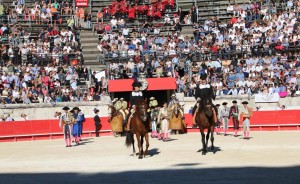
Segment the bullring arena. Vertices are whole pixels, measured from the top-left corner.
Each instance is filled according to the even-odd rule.
[[[299,29],[300,1],[292,0],[257,1],[233,0],[48,0],[0,0],[0,184],[87,184],[134,183],[167,184],[184,183],[245,184],[249,183],[300,184],[300,42]],[[125,143],[131,143],[125,132],[146,134],[149,130],[150,144],[148,154],[143,157],[132,153],[132,148],[126,148]],[[215,130],[214,150],[209,139],[207,154],[197,126],[201,129]]]
[[[81,145],[66,149],[63,145],[63,140],[46,140],[26,142],[1,143],[0,162],[1,162],[0,173],[0,181],[5,184],[26,183],[30,184],[49,183],[169,183],[289,183],[298,183],[300,179],[299,173],[300,169],[299,147],[300,137],[298,131],[285,131],[281,132],[252,132],[250,140],[245,140],[240,137],[217,135],[215,137],[216,153],[209,151],[208,155],[202,156],[199,150],[201,146],[200,133],[192,133],[180,135],[172,135],[169,141],[163,142],[156,139],[151,139],[149,155],[140,161],[137,157],[132,156],[132,149],[126,149],[124,145],[125,140],[123,137],[115,138],[110,136],[106,136],[97,138],[84,138]]]

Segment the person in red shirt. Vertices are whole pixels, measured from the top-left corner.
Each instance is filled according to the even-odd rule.
[[[104,9],[103,7],[103,11],[104,17],[105,19],[110,16],[111,16],[111,10],[107,5]]]
[[[283,50],[284,50],[284,46],[282,45],[280,41],[278,41],[276,46],[275,47],[277,53],[282,54]]]
[[[153,6],[151,5],[148,10],[147,15],[149,20],[153,20],[155,14],[154,11]]]
[[[137,3],[133,6],[136,16],[137,15],[139,14],[139,7]]]
[[[232,25],[236,23],[237,23],[238,19],[234,16],[230,19],[230,24]]]
[[[174,7],[174,0],[168,0],[166,5],[165,6],[166,11],[167,9],[171,11],[172,11],[172,10]]]
[[[135,19],[135,7],[133,7],[131,6],[128,11],[128,17],[130,20]]]
[[[217,53],[218,51],[218,47],[215,43],[211,48],[212,53]]]
[[[108,25],[110,24],[106,24],[104,30],[105,28],[106,33],[110,33],[111,29],[112,28]]]
[[[139,7],[139,13],[146,16],[147,14],[148,9],[149,9],[147,5],[146,6],[144,2],[143,5]]]
[[[158,3],[157,8],[157,9],[161,9],[162,13],[163,12],[165,11],[165,7],[162,2]]]
[[[163,13],[162,9],[157,8],[157,10],[155,12],[155,19],[159,19],[162,18],[162,11]]]

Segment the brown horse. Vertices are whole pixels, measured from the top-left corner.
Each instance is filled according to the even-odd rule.
[[[109,121],[111,126],[112,132],[113,130],[115,137],[116,135],[116,133],[122,133],[123,131],[123,115],[121,113],[117,112],[117,111],[113,105],[111,105],[108,107],[111,111],[110,113],[110,117]]]
[[[182,131],[185,127],[184,122],[182,118],[183,118],[178,104],[174,104],[172,111],[172,115],[170,121],[169,119],[170,124],[169,122],[169,128],[174,131]]]
[[[148,151],[149,145],[149,138],[148,134],[150,127],[150,119],[147,112],[148,108],[147,103],[143,101],[140,101],[136,106],[136,110],[134,114],[132,116],[130,120],[131,126],[131,132],[127,133],[126,141],[125,143],[127,147],[133,145],[133,153],[135,156],[134,139],[133,134],[135,134],[138,142],[139,154],[139,159],[141,159],[146,156]],[[146,145],[146,149],[147,150],[143,151],[143,143],[145,137]]]
[[[211,150],[214,150],[214,124],[215,124],[213,115],[213,111],[215,111],[217,114],[217,109],[213,107],[211,100],[206,100],[203,102],[201,101],[197,103],[199,103],[199,107],[197,112],[195,120],[200,130],[200,131],[202,138],[202,144],[203,146],[202,151],[202,155],[206,155],[207,151],[208,140],[211,133]],[[207,129],[207,133],[206,138],[205,140],[205,135],[204,130]]]

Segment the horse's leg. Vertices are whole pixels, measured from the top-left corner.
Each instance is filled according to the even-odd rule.
[[[143,155],[144,154],[143,147],[144,140],[144,136],[141,134],[140,138],[141,136],[141,154]]]
[[[141,148],[141,139],[139,138],[141,138],[139,133],[136,133],[136,137],[138,142],[139,156],[139,159],[142,159]]]
[[[214,126],[211,126],[211,150],[214,150]]]
[[[211,131],[209,127],[208,129],[206,137],[205,148],[206,152],[207,150],[208,142],[210,135],[210,133]]]
[[[144,156],[145,158],[148,153],[146,152],[148,152],[149,144],[149,137],[148,133],[145,134],[146,148],[144,154]]]
[[[131,134],[133,142],[132,140],[133,144],[132,145],[133,147],[133,156],[137,155],[136,154],[135,146],[134,141],[134,134]]]
[[[205,155],[206,154],[205,143],[205,136],[203,128],[200,128],[200,131],[202,139],[202,155]]]

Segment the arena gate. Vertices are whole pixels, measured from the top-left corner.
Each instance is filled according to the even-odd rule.
[[[164,102],[168,101],[171,95],[177,87],[175,78],[146,78],[148,79],[138,80],[144,85],[140,88],[143,90],[143,96],[149,100],[150,97],[155,97],[160,105]],[[132,83],[133,83],[133,79],[121,79],[119,80],[110,80],[108,90],[111,94],[113,99],[114,98],[123,98],[127,101],[129,101],[129,98],[130,94],[133,90]]]

